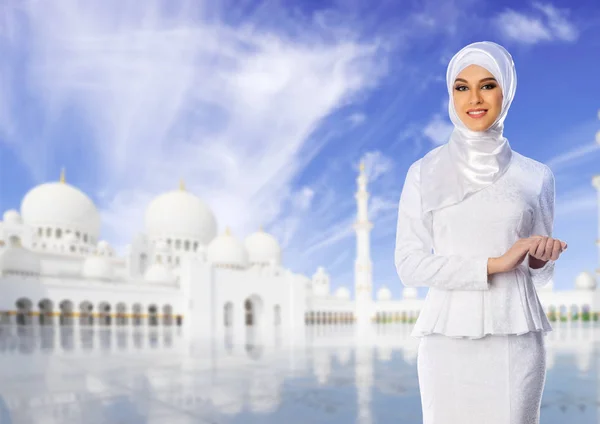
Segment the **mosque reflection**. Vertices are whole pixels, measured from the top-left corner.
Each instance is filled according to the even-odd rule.
[[[297,423],[316,422],[369,424],[383,422],[422,423],[421,409],[416,370],[418,340],[410,337],[411,325],[401,324],[372,325],[361,330],[353,326],[333,325],[309,326],[299,335],[290,335],[277,330],[272,333],[260,333],[249,324],[243,333],[235,333],[230,329],[211,338],[193,337],[179,327],[148,327],[44,326],[34,325],[0,326],[0,423],[117,423],[207,422],[222,423]],[[546,335],[548,375],[542,405],[542,423],[548,424],[569,422],[586,423],[598,422],[598,379],[596,341],[599,328],[595,323],[579,324],[555,323],[555,331]]]

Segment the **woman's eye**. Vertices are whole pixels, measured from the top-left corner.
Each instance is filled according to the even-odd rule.
[[[481,88],[489,87],[489,89],[492,89],[496,87],[496,85],[494,84],[487,84],[485,85]]]
[[[457,86],[456,85],[455,90],[460,91],[464,91],[463,88],[465,89],[468,87],[464,86]]]

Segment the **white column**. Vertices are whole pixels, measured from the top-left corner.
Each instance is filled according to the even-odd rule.
[[[358,190],[355,195],[357,206],[357,219],[353,227],[356,233],[356,251],[357,251],[355,263],[355,288],[356,314],[357,324],[362,324],[370,322],[373,304],[372,285],[372,264],[370,256],[370,232],[374,225],[368,220],[368,204],[369,194],[367,190],[367,177],[365,172],[364,163],[360,164],[360,173],[357,179]]]

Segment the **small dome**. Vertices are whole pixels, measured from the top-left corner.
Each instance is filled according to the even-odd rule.
[[[10,224],[22,224],[22,219],[18,211],[17,211],[13,209],[6,211],[3,215],[3,221]]]
[[[386,287],[383,287],[379,289],[377,293],[377,299],[380,301],[386,301],[391,300],[392,296],[392,294],[390,290]]]
[[[64,182],[52,182],[39,185],[30,190],[23,199],[21,205],[21,215],[24,223],[34,228],[45,227],[68,229],[79,231],[83,234],[87,234],[97,240],[100,230],[100,216],[95,205],[87,195],[78,189]]]
[[[83,263],[82,273],[83,277],[91,279],[107,280],[111,280],[113,277],[113,266],[111,260],[105,256],[91,255],[86,258]]]
[[[575,286],[576,288],[582,290],[595,290],[596,286],[596,280],[590,272],[584,271],[577,275]]]
[[[39,275],[41,267],[39,256],[28,249],[23,248],[18,241],[18,243],[12,245],[0,252],[0,270],[4,272],[14,272]]]
[[[340,299],[349,300],[350,298],[350,294],[349,290],[345,287],[339,287],[335,292],[335,297]]]
[[[98,242],[96,249],[97,254],[101,256],[114,256],[114,251],[113,249],[107,241],[102,240]]]
[[[208,244],[215,236],[217,232],[217,225],[215,217],[210,208],[198,197],[184,190],[180,189],[165,193],[152,200],[145,213],[145,228],[149,238],[154,239],[169,237],[176,238],[183,238],[198,241],[202,244]]]
[[[418,295],[418,292],[416,288],[412,287],[407,287],[405,288],[404,288],[402,293],[403,299],[416,299]]]
[[[213,263],[218,266],[229,266],[237,268],[246,268],[248,264],[248,255],[243,244],[238,241],[235,237],[231,235],[228,228],[225,233],[215,238],[208,246],[207,257],[208,261]]]
[[[150,283],[166,284],[173,283],[175,278],[173,274],[161,263],[154,263],[147,269],[144,275],[145,280]]]
[[[269,264],[271,260],[274,260],[276,265],[281,265],[281,250],[279,244],[275,238],[275,237],[270,234],[265,232],[261,229],[247,237],[244,242],[245,247],[248,253],[248,259],[250,264]]]

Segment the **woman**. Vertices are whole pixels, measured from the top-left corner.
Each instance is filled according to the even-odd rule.
[[[451,59],[446,75],[449,98],[449,115],[455,127],[447,143],[432,150],[409,167],[400,199],[394,264],[405,287],[429,286],[427,298],[411,335],[420,338],[417,364],[424,424],[484,423],[489,424],[539,424],[540,404],[546,376],[545,347],[544,335],[553,330],[540,304],[535,287],[545,285],[553,277],[554,263],[567,245],[552,236],[554,212],[554,177],[549,167],[512,150],[507,139],[503,137],[503,123],[515,93],[516,74],[512,58],[503,47],[491,42],[478,42],[466,46]]]

